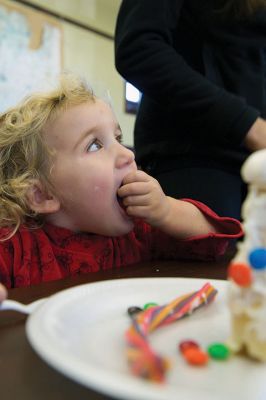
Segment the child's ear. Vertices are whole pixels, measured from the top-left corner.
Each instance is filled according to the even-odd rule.
[[[60,202],[57,197],[50,193],[40,181],[35,178],[32,183],[27,192],[27,203],[30,209],[38,214],[47,214],[57,212],[60,208]]]

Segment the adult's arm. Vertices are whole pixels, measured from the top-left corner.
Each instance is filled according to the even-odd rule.
[[[255,109],[247,105],[244,99],[232,94],[210,82],[209,80],[189,66],[184,59],[173,47],[173,37],[172,33],[177,27],[183,0],[123,0],[118,16],[115,35],[115,52],[116,68],[125,79],[129,81],[145,94],[161,104],[167,104],[168,111],[182,115],[183,120],[190,129],[195,129],[206,138],[210,137],[214,140],[221,143],[240,144],[256,122],[260,113]],[[262,119],[256,132],[259,132],[256,147],[266,147],[266,122]],[[253,150],[248,141],[247,147]]]

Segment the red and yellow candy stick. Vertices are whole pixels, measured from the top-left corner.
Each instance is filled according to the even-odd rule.
[[[166,371],[170,368],[170,363],[167,359],[156,354],[148,342],[148,335],[160,327],[167,325],[193,313],[197,309],[213,301],[218,291],[209,283],[206,283],[200,290],[178,297],[168,304],[163,306],[154,306],[143,311],[132,317],[132,324],[126,332],[126,352],[127,358],[131,372],[135,375],[151,381],[162,382],[165,380]]]

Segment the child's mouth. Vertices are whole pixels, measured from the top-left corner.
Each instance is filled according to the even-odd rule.
[[[118,193],[117,194],[117,200],[120,207],[124,212],[125,213],[127,213],[127,208],[124,204],[123,201],[123,197],[120,197]],[[121,182],[121,183],[118,189],[119,189],[123,186],[123,182]]]
[[[125,211],[126,209],[125,205],[123,203],[123,199],[117,195],[117,200],[120,207]]]

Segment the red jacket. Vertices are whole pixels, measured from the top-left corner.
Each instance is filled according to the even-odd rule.
[[[209,260],[214,259],[225,251],[229,239],[235,239],[241,237],[243,233],[240,223],[233,219],[219,217],[207,207],[201,203],[189,200],[195,204],[212,221],[219,222],[219,233],[198,236],[180,240],[171,237],[141,221],[137,219],[134,229],[129,234],[119,237],[108,237],[87,233],[78,233],[59,227],[47,224],[41,228],[30,230],[23,225],[12,238],[6,241],[0,242],[0,281],[9,288],[25,286],[58,279],[79,274],[84,274],[114,268],[121,268],[142,261],[154,259],[194,259]],[[1,228],[0,235],[6,231]]]

